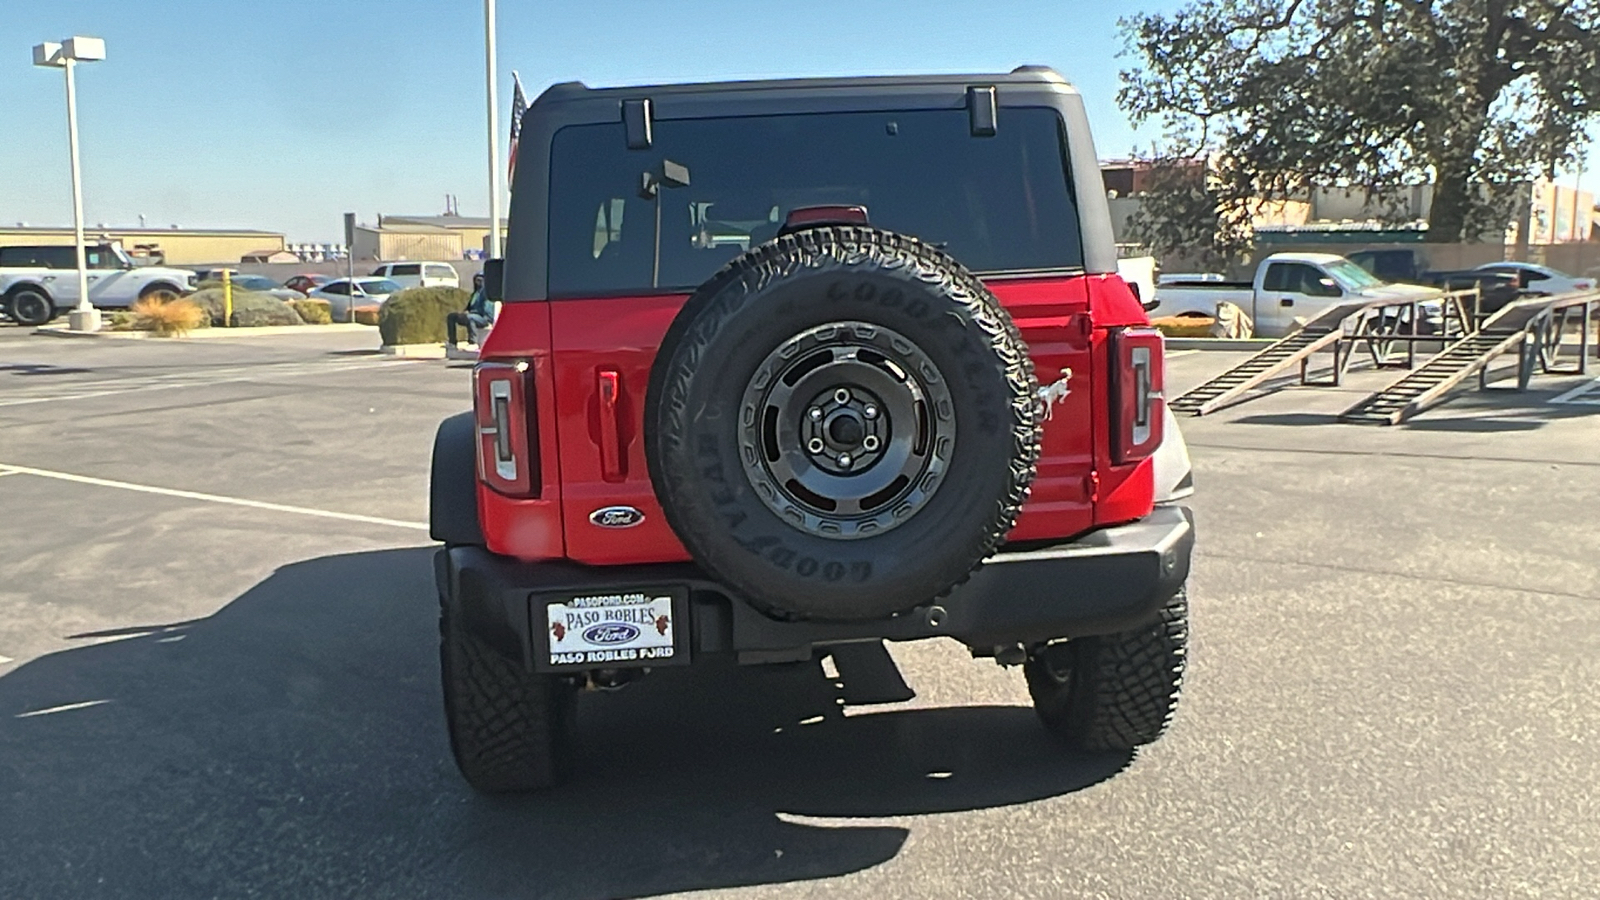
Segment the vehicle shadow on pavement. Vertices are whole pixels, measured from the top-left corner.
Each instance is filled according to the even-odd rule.
[[[1419,417],[1407,420],[1399,427],[1405,430],[1443,432],[1478,433],[1526,432],[1539,430],[1554,421],[1600,415],[1600,404],[1553,404],[1546,402],[1547,394],[1518,403],[1516,398],[1495,398],[1483,400],[1471,395],[1428,409]],[[1373,427],[1343,423],[1335,413],[1261,413],[1241,416],[1233,421],[1237,424],[1305,427],[1314,426]]]
[[[721,665],[659,672],[616,694],[582,696],[572,778],[554,792],[522,798],[482,799],[464,786],[449,758],[439,697],[431,548],[330,556],[285,566],[207,619],[85,637],[118,639],[42,657],[0,679],[0,897],[190,896],[620,897],[820,878],[866,869],[895,857],[909,833],[908,822],[858,820],[1002,806],[1065,794],[1107,779],[1128,765],[1128,754],[1075,758],[1048,741],[1027,707],[924,708],[842,715],[838,686],[813,665],[740,670]]]

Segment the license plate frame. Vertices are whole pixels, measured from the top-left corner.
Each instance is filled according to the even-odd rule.
[[[608,589],[535,593],[530,599],[535,669],[539,671],[571,671],[687,665],[690,661],[689,588],[670,584]]]

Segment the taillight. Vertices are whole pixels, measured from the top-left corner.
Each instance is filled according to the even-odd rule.
[[[474,368],[475,413],[479,443],[478,470],[479,479],[498,493],[516,497],[537,497],[541,489],[537,443],[531,435],[529,423],[534,421],[531,400],[531,373],[527,362],[512,363],[481,363]]]
[[[1164,347],[1162,335],[1156,330],[1142,327],[1119,330],[1112,335],[1113,378],[1112,382],[1114,421],[1112,449],[1113,461],[1118,464],[1134,463],[1151,456],[1162,443],[1164,414]]]

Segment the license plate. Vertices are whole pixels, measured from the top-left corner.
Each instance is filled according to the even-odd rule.
[[[680,633],[679,610],[687,604],[675,603],[675,595],[683,592],[670,589],[646,589],[584,595],[546,603],[546,631],[549,665],[619,667],[668,664],[685,661],[677,638]]]

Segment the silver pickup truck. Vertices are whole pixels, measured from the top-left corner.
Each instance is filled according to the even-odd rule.
[[[0,313],[22,325],[41,326],[78,304],[77,257],[72,245],[24,246],[0,246]],[[85,246],[90,304],[100,308],[125,308],[143,297],[165,294],[174,297],[194,290],[194,272],[164,267],[137,267],[117,243]]]
[[[1440,319],[1439,289],[1385,282],[1341,256],[1323,253],[1283,253],[1273,254],[1260,262],[1252,282],[1237,282],[1202,280],[1165,282],[1155,288],[1156,307],[1150,312],[1152,319],[1173,316],[1214,316],[1218,302],[1225,301],[1239,306],[1253,321],[1255,334],[1266,337],[1283,337],[1296,329],[1298,325],[1331,307],[1356,298],[1391,301],[1398,305],[1421,300],[1419,314],[1427,319]]]

